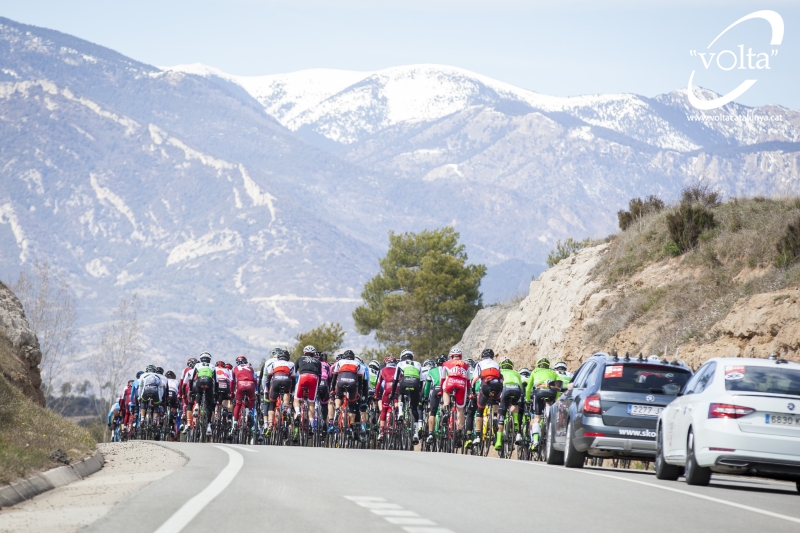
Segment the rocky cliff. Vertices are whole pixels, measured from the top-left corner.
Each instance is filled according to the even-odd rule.
[[[691,251],[678,257],[651,255],[664,246],[659,241],[663,214],[652,217],[636,229],[614,236],[609,243],[588,247],[559,262],[531,283],[528,295],[517,304],[489,307],[480,311],[465,333],[460,344],[466,356],[477,358],[484,347],[491,347],[500,355],[508,355],[520,365],[533,365],[537,357],[562,358],[574,369],[594,352],[615,349],[621,352],[676,355],[695,368],[711,357],[766,357],[772,352],[791,360],[800,361],[800,264],[777,269],[769,260],[786,221],[795,219],[800,209],[798,202],[759,200],[725,204],[714,210],[719,226]]]
[[[42,356],[38,339],[29,326],[22,306],[19,300],[7,286],[0,282],[0,373],[28,397],[41,406],[45,406],[45,399],[40,387],[42,382],[39,367]]]

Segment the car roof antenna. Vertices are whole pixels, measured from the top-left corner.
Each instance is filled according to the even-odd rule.
[[[613,359],[615,362],[619,361],[618,354],[616,348],[613,351]]]
[[[626,351],[624,359],[625,362],[629,362],[630,360],[629,353],[630,352]]]
[[[768,358],[768,360],[769,360],[773,361],[777,359],[774,352],[775,351],[771,352]]]
[[[641,350],[638,356],[638,360],[639,362],[643,362],[643,354]]]

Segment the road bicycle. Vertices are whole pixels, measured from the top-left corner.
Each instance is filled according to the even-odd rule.
[[[349,419],[349,403],[348,394],[345,394],[342,399],[342,405],[334,411],[334,416],[335,438],[334,443],[334,447],[339,448],[353,448],[355,444],[353,432]]]
[[[413,440],[414,424],[410,398],[406,393],[401,396],[400,406],[398,406],[398,418],[396,442],[397,447],[396,449],[409,451],[413,451]]]
[[[517,460],[531,460],[532,456],[531,450],[530,423],[530,417],[527,411],[525,402],[521,400],[519,416],[520,421],[519,424],[520,433],[522,436],[522,441],[516,446]]]

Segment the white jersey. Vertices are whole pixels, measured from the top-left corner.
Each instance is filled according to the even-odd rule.
[[[170,392],[172,393],[174,392],[177,396],[180,386],[180,380],[167,378],[167,386]]]
[[[281,375],[285,375],[294,378],[296,375],[296,369],[294,363],[290,361],[284,361],[277,358],[274,363],[269,366],[269,376]],[[267,370],[266,366],[264,370]]]
[[[142,399],[143,394],[146,389],[154,387],[158,388],[158,396],[162,398],[166,385],[166,378],[156,373],[144,373],[139,377],[138,392],[138,398]]]
[[[478,362],[472,375],[473,382],[477,379],[485,380],[490,379],[500,379],[502,375],[499,365],[494,359],[486,358]]]

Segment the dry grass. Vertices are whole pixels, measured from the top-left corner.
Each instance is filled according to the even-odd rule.
[[[788,223],[800,217],[800,198],[768,199],[733,199],[712,209],[717,226],[701,235],[698,244],[679,259],[681,267],[696,274],[660,287],[628,290],[600,314],[599,319],[587,333],[587,340],[601,347],[617,333],[636,324],[659,324],[646,341],[646,347],[657,351],[665,346],[676,347],[692,339],[701,343],[715,340],[709,333],[710,328],[727,314],[738,299],[755,294],[774,291],[800,284],[800,261],[783,268],[775,268],[776,244],[785,232]],[[663,212],[644,217],[613,238],[606,258],[596,273],[604,278],[607,287],[619,286],[649,265],[666,262],[671,256],[664,246],[670,241],[665,216],[677,208],[673,206]]]
[[[37,405],[25,396],[0,374],[0,484],[6,484],[52,467],[61,465],[48,457],[54,450],[60,449],[66,452],[72,460],[80,460],[95,448],[95,442],[88,432],[54,413]],[[0,343],[0,352],[7,350],[7,343]],[[11,356],[5,352],[0,359],[5,360]]]

